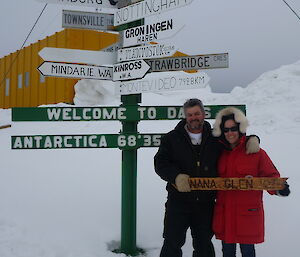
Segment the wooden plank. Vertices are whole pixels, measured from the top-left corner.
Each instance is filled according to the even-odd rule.
[[[192,190],[279,190],[284,188],[284,183],[289,178],[281,178],[259,177],[254,178],[190,178],[189,182]]]

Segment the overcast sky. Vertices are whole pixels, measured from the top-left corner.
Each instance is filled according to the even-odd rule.
[[[300,21],[285,4],[282,0],[194,0],[190,5],[161,14],[161,17],[172,17],[181,21],[186,26],[173,37],[160,42],[174,43],[180,51],[192,55],[198,54],[229,53],[229,68],[206,71],[211,78],[210,84],[214,92],[227,92],[236,86],[245,87],[262,73],[279,67],[286,64],[290,64],[300,60]],[[0,45],[0,58],[19,49],[40,13],[45,4],[32,0],[1,0],[0,21],[1,40]],[[27,45],[61,30],[61,21],[62,9],[71,10],[79,10],[80,8],[64,5],[48,4],[39,22],[32,33],[26,44]],[[300,15],[300,0],[286,0],[295,11]],[[94,11],[93,8],[80,9],[86,11]],[[148,19],[147,23],[154,19],[153,17]]]

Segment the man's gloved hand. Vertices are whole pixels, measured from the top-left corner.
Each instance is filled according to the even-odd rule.
[[[287,182],[285,182],[284,187],[283,189],[277,191],[277,195],[284,196],[286,197],[287,196],[291,193],[290,192],[289,186]]]
[[[178,174],[176,178],[175,179],[175,183],[176,187],[179,192],[191,192],[191,189],[189,183],[189,178],[190,176],[186,174]]]
[[[246,145],[246,154],[249,154],[256,153],[260,150],[260,146],[258,138],[255,136],[250,136],[250,137],[247,142]]]

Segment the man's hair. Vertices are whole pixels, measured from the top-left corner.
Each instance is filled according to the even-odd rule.
[[[194,98],[190,99],[186,100],[186,101],[183,106],[184,111],[188,108],[194,107],[195,106],[199,106],[202,112],[205,113],[204,107],[202,101],[196,98]]]

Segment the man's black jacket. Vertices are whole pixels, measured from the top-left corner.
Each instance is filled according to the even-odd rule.
[[[154,164],[156,173],[164,180],[167,182],[168,199],[187,201],[212,202],[215,198],[215,191],[203,191],[199,190],[185,193],[179,192],[177,190],[174,186],[176,176],[181,173],[187,174],[191,177],[217,177],[217,161],[223,147],[218,141],[217,139],[212,136],[210,124],[206,121],[204,121],[201,144],[198,148],[192,145],[190,138],[184,127],[187,121],[183,120],[178,123],[175,129],[166,134],[162,139],[159,149],[154,158]]]

